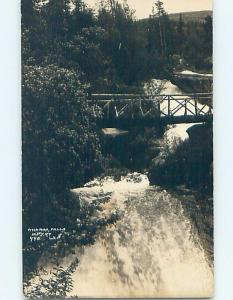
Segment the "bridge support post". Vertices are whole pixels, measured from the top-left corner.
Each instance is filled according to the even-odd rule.
[[[185,116],[187,116],[187,100],[185,98]]]
[[[161,116],[161,112],[160,99],[158,99],[158,105],[157,110],[158,108],[158,114],[160,118]]]
[[[198,113],[197,100],[198,99],[194,98],[195,104],[195,114],[197,117]]]
[[[168,116],[172,115],[171,114],[171,100],[169,95],[168,97]]]
[[[107,106],[107,119],[109,119],[110,113],[110,103],[108,103]]]

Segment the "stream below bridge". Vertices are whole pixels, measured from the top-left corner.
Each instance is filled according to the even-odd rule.
[[[151,186],[146,175],[140,174],[130,174],[115,182],[112,178],[106,178],[100,182],[96,180],[85,187],[74,190],[82,201],[93,201],[98,195],[111,194],[110,201],[103,204],[102,215],[109,216],[113,211],[118,211],[120,218],[115,224],[107,227],[104,231],[100,233],[94,245],[88,246],[76,253],[80,259],[80,263],[76,271],[73,275],[74,289],[70,296],[78,295],[80,297],[173,297],[210,297],[213,292],[213,268],[211,261],[203,247],[202,239],[195,225],[184,209],[183,201],[190,201],[185,198],[169,192],[156,186]],[[186,131],[192,124],[180,124],[166,131],[166,138],[168,143],[172,144],[175,139],[185,140],[188,136]],[[182,93],[177,87],[166,81],[164,85],[164,93]]]
[[[206,226],[206,218],[211,217],[212,198],[207,204],[206,199],[199,199],[195,202],[195,196],[191,190],[182,194],[156,186],[150,185],[147,174],[131,173],[117,181],[113,177],[97,178],[83,187],[72,190],[73,196],[79,201],[81,206],[86,204],[91,206],[101,199],[101,210],[96,211],[94,218],[98,220],[108,219],[114,214],[119,216],[115,223],[99,230],[93,245],[76,247],[74,253],[66,256],[61,263],[64,268],[70,265],[78,257],[79,263],[77,268],[72,275],[74,289],[68,294],[69,298],[73,296],[92,298],[159,297],[185,298],[209,297],[213,296],[213,286],[212,229]],[[188,138],[187,129],[193,124],[180,124],[168,128],[164,136],[164,140],[170,148]],[[168,81],[164,83],[164,93],[170,94],[181,93],[179,89]],[[53,273],[53,265],[41,262],[47,268],[45,278],[50,278]],[[41,281],[40,273],[32,280],[35,285]],[[207,208],[206,213],[201,213],[200,202]]]

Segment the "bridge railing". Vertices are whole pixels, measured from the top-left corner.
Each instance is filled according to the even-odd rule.
[[[132,118],[130,119],[139,118],[168,118],[186,116],[194,117],[203,116],[212,116],[212,94],[208,93],[196,93],[194,94],[179,94],[162,95],[128,94],[92,94],[89,98],[88,102],[89,104],[102,109],[105,119]]]

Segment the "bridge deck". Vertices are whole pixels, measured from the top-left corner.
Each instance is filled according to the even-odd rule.
[[[139,122],[142,124],[154,124],[155,122],[167,124],[192,123],[206,122],[211,121],[213,117],[212,104],[212,94],[208,93],[195,93],[197,94],[152,95],[130,94],[92,94],[88,101],[89,105],[93,106],[93,113],[102,123],[110,126],[121,123],[130,124],[128,123],[135,124]]]

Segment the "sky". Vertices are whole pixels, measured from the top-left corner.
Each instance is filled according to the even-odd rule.
[[[168,13],[185,12],[192,11],[211,10],[212,8],[212,0],[163,0],[165,9]],[[130,7],[136,10],[135,14],[137,18],[144,18],[148,17],[152,10],[152,6],[155,1],[153,0],[128,0],[128,3]],[[92,6],[96,5],[94,4],[99,0],[86,0],[86,2]]]

